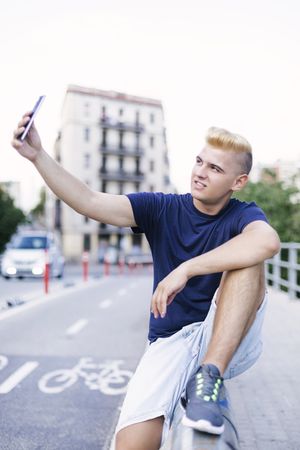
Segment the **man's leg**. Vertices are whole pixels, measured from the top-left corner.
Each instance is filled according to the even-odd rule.
[[[224,423],[219,404],[219,395],[223,380],[222,375],[247,332],[255,320],[256,313],[264,298],[265,292],[264,267],[262,264],[228,272],[223,275],[216,300],[217,306],[214,318],[211,337],[204,357],[197,373],[189,380],[186,390],[187,400],[186,413],[183,419],[183,424],[204,431],[215,434],[221,434],[224,429]]]
[[[265,292],[264,264],[254,266],[227,272],[223,275],[216,300],[217,306],[214,321],[212,334],[205,357],[201,364],[213,364],[218,367],[221,374],[223,374],[235,351],[251,326],[255,319],[256,313],[264,298]]]
[[[131,425],[122,429],[117,433],[116,440],[116,450],[159,450],[161,442],[163,425],[164,421],[164,417],[158,417],[153,419]]]

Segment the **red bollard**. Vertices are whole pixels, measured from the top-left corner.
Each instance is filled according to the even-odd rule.
[[[88,251],[84,251],[82,257],[82,264],[83,276],[83,280],[86,281],[88,280],[89,266],[89,255]]]
[[[107,276],[109,275],[110,269],[110,264],[108,260],[106,259],[108,258],[104,258],[104,275]]]
[[[124,273],[125,259],[122,255],[119,259],[118,263],[119,267],[119,273],[122,274]]]
[[[48,249],[45,249],[45,261],[44,278],[44,290],[47,295],[49,291],[49,258]]]

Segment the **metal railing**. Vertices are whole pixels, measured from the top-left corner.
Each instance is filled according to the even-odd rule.
[[[102,180],[113,181],[125,181],[140,182],[144,181],[144,177],[145,177],[143,173],[139,171],[130,172],[122,169],[116,170],[111,170],[105,169],[107,168],[103,166],[99,169],[100,175]]]
[[[144,125],[143,125],[138,122],[126,122],[112,118],[105,116],[107,117],[101,117],[100,119],[100,123],[102,127],[102,128],[111,129],[116,129],[124,131],[132,131],[137,133],[141,133],[145,131],[145,129]]]
[[[266,261],[266,277],[268,284],[273,286],[276,289],[287,291],[290,298],[300,298],[300,243],[282,243],[280,252],[272,258]]]
[[[133,156],[135,157],[144,155],[144,149],[140,147],[132,147],[126,146],[122,147],[107,145],[103,145],[103,143],[100,147],[101,151],[103,154],[107,154],[125,156]]]

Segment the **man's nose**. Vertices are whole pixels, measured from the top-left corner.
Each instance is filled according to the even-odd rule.
[[[196,167],[196,175],[201,178],[207,178],[207,168],[204,165]]]

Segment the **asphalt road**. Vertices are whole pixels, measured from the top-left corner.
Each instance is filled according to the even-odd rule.
[[[75,287],[63,288],[48,297],[36,295],[36,300],[30,302],[24,307],[14,307],[15,315],[0,317],[0,450],[26,449],[30,450],[41,449],[79,450],[108,449],[111,438],[127,384],[145,347],[152,280],[151,274],[136,274],[116,275],[94,279],[87,283],[75,283]],[[19,280],[10,280],[12,287]]]

